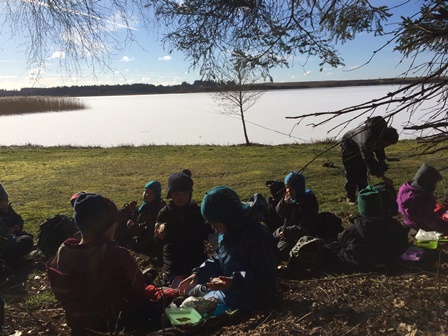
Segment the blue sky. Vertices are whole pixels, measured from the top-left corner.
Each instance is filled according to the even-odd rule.
[[[22,45],[20,39],[9,37],[7,28],[3,27],[0,32],[0,89],[18,89],[31,86],[48,87],[69,85],[125,84],[140,83],[170,85],[179,84],[185,81],[190,83],[201,78],[196,70],[190,69],[189,64],[181,53],[175,52],[170,54],[164,49],[159,41],[160,37],[139,28],[138,22],[134,31],[137,42],[122,52],[113,55],[113,60],[111,67],[115,70],[93,75],[90,68],[82,68],[82,76],[68,80],[66,74],[59,72],[57,65],[61,53],[56,49],[48,54],[47,67],[42,75],[42,79],[36,83],[34,79],[36,70],[26,62],[26,47]],[[298,57],[290,68],[282,69],[274,69],[271,74],[275,82],[330,80],[361,79],[390,78],[398,75],[407,69],[409,62],[405,60],[397,67],[401,59],[401,54],[392,51],[393,45],[387,47],[375,56],[371,62],[363,67],[358,67],[369,60],[373,51],[380,48],[388,38],[377,38],[368,34],[364,34],[338,48],[346,66],[338,68],[327,67],[320,73],[319,68],[319,58],[310,58],[304,67],[305,57]],[[417,0],[412,0],[406,7],[407,12],[402,8],[396,12],[400,15],[416,11],[419,7]],[[377,1],[373,3],[386,3],[390,6],[403,2],[402,0]],[[399,17],[395,16],[388,20],[392,23],[398,21]]]

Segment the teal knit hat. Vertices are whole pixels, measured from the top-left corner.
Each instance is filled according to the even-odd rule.
[[[241,202],[240,198],[236,192],[230,188],[225,186],[217,186],[206,193],[201,204],[201,212],[206,221],[210,223],[224,223],[229,227],[236,221],[243,216],[248,205]]]
[[[301,172],[292,171],[287,175],[286,176],[284,180],[284,184],[290,186],[294,188],[298,197],[304,196],[305,192],[305,178]]]
[[[358,193],[358,210],[360,214],[366,217],[380,217],[384,214],[384,210],[383,199],[380,191],[373,187],[369,185]]]
[[[154,191],[155,199],[157,200],[161,198],[161,193],[162,187],[160,182],[156,180],[154,180],[149,182],[145,185],[144,189],[146,189],[148,188]]]

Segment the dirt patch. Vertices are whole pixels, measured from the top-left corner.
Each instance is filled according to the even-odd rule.
[[[374,272],[340,275],[324,275],[317,278],[300,278],[283,270],[279,271],[279,296],[272,309],[265,312],[256,312],[232,324],[206,331],[207,335],[361,335],[448,335],[448,255],[446,250],[427,251],[422,262],[402,262],[389,269],[379,269]],[[32,299],[51,295],[49,284],[43,271],[43,264],[38,262],[11,273],[2,286],[2,295],[6,305],[5,324],[2,335],[69,335],[69,330],[65,323],[64,312],[56,302],[46,301],[34,303]],[[142,267],[147,263],[145,259],[137,257]],[[202,331],[188,334],[206,334]]]

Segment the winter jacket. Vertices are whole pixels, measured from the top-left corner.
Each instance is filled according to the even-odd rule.
[[[21,216],[15,212],[15,210],[11,207],[13,206],[10,202],[8,206],[5,210],[0,210],[0,220],[9,227],[11,228],[18,225],[19,230],[15,233],[21,233],[23,230],[24,226],[24,222]]]
[[[220,235],[221,240],[217,250],[217,255],[210,258],[192,271],[198,275],[198,283],[204,284],[208,282],[211,277],[225,276],[233,278],[232,285],[229,289],[210,292],[207,297],[217,297],[223,300],[225,304],[234,309],[240,309],[244,311],[251,311],[268,307],[272,302],[276,294],[276,269],[277,261],[275,240],[270,232],[259,223],[262,216],[261,209],[256,206],[258,201],[266,201],[260,197],[255,198],[254,204],[243,217],[228,227],[228,233]]]
[[[341,144],[342,157],[343,161],[347,160],[354,161],[354,158],[361,156],[370,173],[377,177],[382,177],[387,169],[386,158],[384,147],[380,144],[379,139],[380,135],[387,126],[387,124],[382,117],[375,117],[367,120],[365,124],[354,129],[348,132],[343,136]]]
[[[6,209],[0,211],[0,258],[6,261],[9,266],[14,266],[20,264],[24,256],[32,251],[34,243],[33,239],[34,239],[33,235],[23,230],[24,228],[24,222],[21,216],[15,212],[10,203]]]
[[[182,207],[177,207],[171,202],[161,209],[157,218],[157,225],[165,223],[165,236],[162,240],[155,236],[155,241],[163,247],[163,268],[165,280],[169,280],[172,276],[186,276],[190,274],[193,268],[199,266],[207,257],[204,246],[204,242],[213,231],[210,225],[206,223],[200,212],[200,208],[194,201]]]
[[[396,220],[390,217],[365,217],[358,214],[346,230],[339,234],[338,243],[340,248],[337,254],[339,259],[345,264],[358,269],[368,269],[373,266],[389,262],[395,260],[404,253],[408,245],[407,233],[403,226]]]
[[[403,220],[404,224],[413,229],[417,230],[422,229],[426,231],[435,231],[448,234],[448,222],[442,220],[438,214],[434,212],[436,205],[436,199],[433,192],[432,192],[413,185],[412,181],[408,181],[403,184],[398,191],[397,200],[399,211],[404,216]]]
[[[145,203],[135,212],[130,216],[134,223],[129,229],[130,233],[133,238],[133,243],[131,247],[138,252],[155,257],[159,257],[159,253],[158,249],[155,245],[153,237],[154,237],[154,230],[156,221],[160,210],[167,204],[162,200],[158,202]]]
[[[288,203],[282,198],[275,208],[279,216],[284,219],[284,223],[281,229],[284,235],[286,241],[290,244],[294,244],[301,237],[305,235],[313,236],[315,234],[317,227],[319,206],[315,194],[310,189],[306,189],[304,197],[298,197],[295,203]]]
[[[107,240],[101,240],[95,243],[79,245],[76,239],[70,238],[61,245],[55,257],[47,263],[47,273],[54,293],[57,299],[61,304],[66,313],[67,324],[75,331],[86,327],[100,331],[109,331],[108,325],[113,327],[120,311],[124,311],[121,316],[125,317],[128,312],[138,310],[143,301],[145,286],[144,278],[136,263],[127,250]]]

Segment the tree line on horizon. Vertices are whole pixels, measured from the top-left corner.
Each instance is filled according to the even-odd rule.
[[[196,80],[191,84],[185,81],[180,84],[174,85],[159,85],[138,83],[134,84],[100,85],[64,86],[44,88],[23,88],[19,90],[12,90],[0,89],[0,97],[17,96],[70,96],[74,97],[87,96],[118,95],[166,94],[173,93],[187,93],[210,92],[221,91],[227,85],[233,85],[234,83],[223,84],[218,81],[210,80]],[[413,78],[395,78],[373,79],[347,80],[311,81],[303,82],[288,82],[251,84],[254,90],[296,89],[328,87],[361,86],[371,85],[410,84],[419,79]]]

